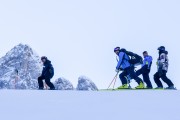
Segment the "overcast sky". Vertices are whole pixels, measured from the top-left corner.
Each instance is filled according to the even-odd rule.
[[[180,0],[101,0],[0,0],[0,55],[1,57],[14,46],[21,43],[30,45],[40,56],[45,55],[51,60],[55,68],[55,76],[53,79],[60,77],[64,77],[70,80],[74,85],[76,87],[79,75],[83,75],[87,76],[95,82],[99,88],[107,88],[115,74],[115,68],[117,63],[115,59],[115,55],[113,52],[114,47],[119,46],[131,51],[135,52],[141,55],[144,50],[147,50],[154,60],[151,73],[151,80],[155,86],[153,78],[153,75],[156,71],[156,67],[155,63],[158,56],[157,52],[157,47],[164,45],[169,52],[169,56],[170,62],[169,71],[167,75],[175,84],[176,87],[180,88],[179,70],[180,66],[179,42],[180,36]],[[122,85],[121,84],[118,79],[116,86]],[[134,87],[137,84],[133,83]]]

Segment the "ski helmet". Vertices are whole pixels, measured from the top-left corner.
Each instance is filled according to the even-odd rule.
[[[42,55],[41,60],[46,59],[47,61],[47,57],[45,56],[43,56]]]
[[[161,46],[157,49],[160,51],[165,51],[165,47],[163,46]]]
[[[120,51],[120,47],[116,47],[115,49],[114,47],[114,52],[119,51]]]
[[[165,54],[168,55],[168,51],[165,51]]]

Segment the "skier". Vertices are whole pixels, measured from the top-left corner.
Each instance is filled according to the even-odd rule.
[[[44,89],[43,80],[45,80],[45,82],[50,88],[50,90],[55,90],[55,89],[54,85],[50,82],[50,80],[54,75],[54,69],[51,63],[51,61],[49,61],[47,57],[43,56],[42,58],[41,56],[41,60],[43,63],[44,67],[42,73],[42,74],[38,79],[39,89],[42,90]]]
[[[116,47],[114,50],[115,53],[117,53],[115,54],[119,56],[119,60],[116,68],[116,72],[119,72],[121,70],[123,71],[119,76],[122,83],[122,86],[118,87],[118,89],[127,89],[129,88],[127,78],[126,80],[126,76],[130,75],[131,78],[136,80],[136,81],[139,85],[135,88],[138,89],[142,89],[144,88],[144,84],[142,80],[140,80],[142,79],[138,77],[134,71],[134,65],[130,64],[129,60],[130,60],[129,56],[127,54],[125,49],[120,49],[120,47]]]
[[[158,87],[155,89],[163,89],[163,86],[161,80],[160,82],[160,78],[169,86],[165,89],[175,89],[174,86],[174,85],[170,79],[168,78],[167,78],[166,74],[168,70],[168,65],[169,65],[168,61],[169,62],[168,58],[167,54],[168,56],[168,52],[166,51],[164,46],[161,46],[158,48],[159,52],[159,57],[157,61],[157,64],[158,70],[154,75],[154,80]]]
[[[152,57],[148,55],[148,53],[149,52],[145,51],[143,53],[144,58],[143,63],[141,69],[140,68],[137,72],[136,70],[136,75],[138,76],[142,74],[143,78],[143,80],[146,84],[147,85],[146,88],[148,89],[152,89],[153,88],[150,80],[149,74],[151,69],[152,61]]]

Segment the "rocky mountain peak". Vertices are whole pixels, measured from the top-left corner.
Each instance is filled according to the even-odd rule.
[[[37,79],[40,74],[42,69],[42,65],[40,61],[40,57],[37,54],[30,46],[22,44],[19,44],[10,50],[5,56],[0,59],[0,88],[9,89],[33,89],[37,88],[38,84],[37,83]]]

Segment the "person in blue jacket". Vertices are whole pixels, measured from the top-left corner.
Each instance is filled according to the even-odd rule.
[[[128,83],[127,77],[129,74],[131,78],[136,80],[137,84],[138,82],[138,87],[137,85],[136,89],[142,89],[144,88],[144,84],[141,78],[139,78],[136,74],[134,70],[134,65],[131,65],[129,62],[130,58],[129,57],[126,53],[126,50],[124,49],[120,49],[120,47],[116,47],[114,50],[115,54],[119,56],[119,60],[117,65],[116,68],[116,72],[119,72],[121,70],[123,71],[119,76],[122,83],[122,86],[118,87],[118,89],[127,89],[129,88]]]
[[[41,56],[41,61],[42,61],[44,66],[41,76],[38,78],[39,90],[43,90],[44,89],[43,80],[45,80],[45,82],[50,88],[50,90],[55,90],[55,89],[54,85],[50,82],[50,80],[54,75],[54,69],[52,65],[50,60],[48,60],[48,58],[44,56],[42,58]]]
[[[146,84],[147,85],[146,88],[148,89],[152,89],[153,88],[150,80],[149,74],[151,69],[152,61],[153,60],[151,56],[149,56],[147,51],[144,51],[143,54],[144,58],[143,63],[141,69],[140,69],[136,72],[137,76],[141,75],[142,73],[143,79],[143,80]]]

